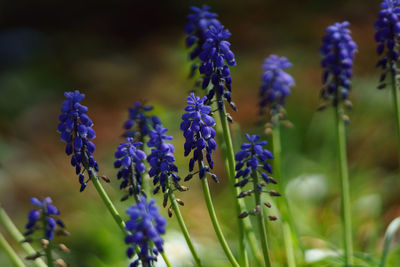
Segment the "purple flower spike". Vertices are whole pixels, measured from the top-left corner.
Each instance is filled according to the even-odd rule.
[[[186,140],[184,146],[185,152],[184,156],[188,156],[193,150],[193,155],[189,163],[189,171],[192,172],[196,163],[198,163],[199,169],[199,175],[201,179],[208,173],[210,168],[212,169],[214,164],[212,157],[212,153],[217,147],[216,143],[214,139],[216,133],[214,129],[215,122],[211,114],[212,108],[204,103],[207,99],[207,97],[199,98],[192,93],[187,98],[187,103],[188,105],[185,109],[186,113],[182,117],[182,122],[180,126]],[[205,166],[204,157],[204,151],[209,166]],[[217,177],[213,174],[210,173],[213,179],[217,181]],[[192,176],[191,174],[184,180],[189,180]]]
[[[265,109],[269,107],[273,109],[279,109],[279,107],[284,105],[286,97],[291,94],[291,89],[295,84],[294,80],[292,76],[285,72],[285,70],[293,66],[286,57],[279,57],[276,55],[271,55],[265,59],[264,64],[261,68],[265,71],[262,76],[262,85],[260,89],[260,109],[262,114]]]
[[[146,158],[146,154],[141,150],[137,148],[143,145],[141,142],[134,142],[134,139],[132,137],[128,137],[125,142],[120,143],[115,154],[116,161],[114,163],[115,168],[119,169],[117,176],[118,179],[123,179],[120,185],[120,189],[127,189],[129,192],[129,196],[135,195],[136,196],[143,193],[141,189],[142,181],[142,176],[145,171],[144,161]]]
[[[140,102],[136,102],[132,108],[129,108],[129,119],[125,122],[124,127],[126,131],[124,134],[125,137],[132,137],[138,140],[143,140],[143,138],[149,135],[151,128],[155,128],[160,123],[160,119],[155,116],[149,116],[147,113],[153,109],[153,107],[149,105],[144,105]]]
[[[50,241],[53,239],[55,233],[58,228],[65,228],[64,224],[57,216],[61,214],[58,209],[53,205],[51,198],[47,197],[41,201],[36,198],[31,198],[30,201],[31,204],[37,206],[37,208],[30,211],[28,215],[28,221],[25,227],[28,230],[23,234],[26,236],[32,235],[35,231],[40,229],[45,232],[45,238]],[[43,226],[43,218],[46,223]]]
[[[330,26],[326,30],[326,34],[323,38],[323,44],[321,48],[321,54],[323,58],[321,64],[324,70],[323,75],[323,82],[324,86],[321,93],[323,99],[332,101],[333,106],[337,106],[340,101],[347,99],[349,91],[351,87],[352,70],[354,57],[357,50],[357,45],[352,39],[351,32],[348,28],[350,24],[346,21],[341,23],[336,23]]]
[[[150,139],[148,143],[147,142],[148,147],[152,147],[151,153],[147,159],[151,167],[149,174],[150,177],[153,177],[153,184],[155,185],[160,184],[154,189],[154,193],[158,192],[161,185],[162,192],[165,193],[167,188],[168,180],[170,177],[176,188],[180,188],[179,183],[181,177],[177,176],[178,169],[174,163],[175,162],[175,158],[173,154],[175,150],[173,145],[164,141],[172,140],[172,136],[164,134],[169,130],[161,125],[157,125],[155,130],[151,130],[150,135]]]
[[[381,57],[376,66],[381,68],[383,72],[380,78],[380,82],[383,83],[379,85],[378,89],[382,89],[386,87],[386,84],[381,82],[384,82],[386,78],[387,74],[386,70],[389,69],[393,76],[396,74],[397,62],[399,58],[399,53],[398,46],[400,39],[400,1],[396,0],[384,0],[381,4],[381,9],[378,14],[378,18],[374,25],[376,31],[375,35],[375,39],[378,44],[377,49],[377,54]]]
[[[163,252],[163,244],[164,242],[161,235],[165,233],[167,221],[160,215],[154,200],[147,202],[145,198],[141,198],[137,204],[130,207],[126,212],[130,217],[126,224],[126,229],[132,233],[125,238],[126,244],[130,245],[127,251],[127,255],[130,259],[133,256],[135,248],[139,247],[140,251],[138,257],[131,264],[131,266],[138,266],[139,261],[146,261],[141,263],[144,266],[152,266],[153,262],[157,260],[157,255],[161,252]]]
[[[61,135],[61,140],[67,144],[65,151],[68,156],[72,155],[71,160],[71,164],[75,169],[76,173],[79,177],[79,181],[81,185],[80,191],[82,192],[88,183],[84,181],[84,170],[88,171],[92,168],[97,171],[99,170],[97,162],[94,159],[93,154],[95,150],[95,146],[92,141],[96,135],[94,130],[92,129],[93,123],[90,118],[86,115],[88,111],[87,107],[80,104],[80,102],[86,97],[77,90],[74,92],[67,92],[63,95],[67,98],[62,103],[61,115],[59,117],[58,131]],[[88,179],[90,181],[90,174]]]
[[[260,141],[260,137],[257,135],[250,135],[246,134],[245,136],[248,142],[241,144],[241,150],[235,155],[236,165],[235,167],[236,173],[235,179],[236,178],[240,180],[234,186],[244,188],[249,182],[253,182],[252,172],[256,172],[258,176],[260,174],[263,181],[258,183],[257,185],[259,192],[254,192],[251,190],[244,191],[240,193],[238,197],[241,198],[247,196],[249,196],[254,193],[259,193],[264,192],[263,187],[270,183],[276,183],[276,181],[268,175],[272,173],[272,167],[267,161],[274,158],[272,154],[269,150],[262,148],[268,143],[265,141]],[[273,191],[271,191],[275,196],[280,194]]]

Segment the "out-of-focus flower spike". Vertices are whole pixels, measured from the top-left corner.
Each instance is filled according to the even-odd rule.
[[[138,264],[141,260],[143,266],[152,266],[153,262],[157,261],[157,254],[163,252],[163,240],[161,235],[165,233],[167,221],[160,215],[154,200],[147,202],[146,198],[141,198],[137,204],[131,206],[126,212],[130,217],[126,224],[126,229],[132,233],[125,237],[126,244],[130,245],[127,251],[128,258],[132,258],[134,256],[135,248],[139,248],[140,252],[131,264]]]
[[[150,130],[155,128],[155,126],[161,123],[160,119],[158,117],[149,115],[148,112],[153,111],[153,106],[147,105],[142,104],[141,102],[137,101],[132,108],[129,108],[129,118],[124,124],[124,128],[126,131],[124,134],[125,137],[131,137],[138,141],[144,141],[144,138],[150,134]]]
[[[288,74],[285,70],[293,66],[286,57],[279,57],[276,55],[271,55],[265,59],[264,64],[261,68],[265,71],[262,75],[262,85],[259,92],[260,100],[259,104],[260,106],[260,114],[266,113],[273,117],[281,112],[285,103],[286,97],[290,95],[291,91],[291,87],[295,86],[295,82],[292,76]]]
[[[326,35],[322,38],[323,44],[320,51],[323,58],[321,62],[322,67],[324,70],[322,79],[323,83],[323,87],[321,91],[321,97],[327,101],[331,101],[333,106],[337,106],[339,102],[344,101],[348,98],[348,94],[351,87],[351,79],[353,74],[352,70],[354,57],[357,50],[357,44],[352,40],[350,28],[348,29],[350,23],[346,21],[341,23],[336,23],[326,28]]]

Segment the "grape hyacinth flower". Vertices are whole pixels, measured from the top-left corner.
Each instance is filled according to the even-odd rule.
[[[242,178],[234,186],[244,188],[251,181],[253,188],[242,192],[236,197],[241,198],[253,195],[255,202],[255,207],[249,211],[243,211],[239,216],[240,220],[250,215],[256,215],[256,219],[258,222],[258,230],[263,252],[264,261],[266,266],[271,266],[271,259],[269,253],[267,236],[264,216],[264,212],[261,206],[262,204],[261,193],[266,192],[270,194],[270,196],[280,196],[280,194],[272,190],[266,191],[262,188],[271,183],[276,183],[276,181],[268,175],[268,173],[272,174],[272,169],[267,160],[273,158],[272,153],[266,149],[262,148],[268,143],[265,141],[260,141],[260,137],[257,135],[250,135],[246,134],[245,136],[248,142],[241,145],[241,150],[236,154],[235,159],[237,163],[235,167],[237,174],[234,178]],[[275,216],[268,216],[271,221],[278,219]],[[270,203],[264,201],[264,206],[271,207]],[[263,181],[259,181],[259,175],[260,173]]]
[[[73,92],[66,92],[64,95],[67,99],[63,101],[61,110],[62,112],[59,118],[58,131],[61,135],[61,140],[67,144],[65,151],[68,156],[72,154],[71,161],[71,165],[75,167],[76,173],[79,177],[79,181],[81,185],[80,191],[82,192],[85,188],[91,176],[89,173],[89,177],[86,182],[84,173],[86,169],[89,172],[91,172],[91,168],[97,171],[99,170],[97,162],[94,159],[93,154],[95,150],[95,146],[92,141],[96,136],[95,132],[92,128],[93,124],[92,120],[87,116],[88,108],[80,103],[86,96],[77,90]]]
[[[396,0],[384,0],[381,4],[381,9],[378,15],[378,19],[374,25],[376,31],[375,38],[376,42],[378,42],[377,50],[377,54],[383,57],[378,61],[377,66],[381,68],[385,72],[381,75],[380,82],[383,82],[386,78],[387,71],[388,67],[391,72],[396,73],[397,61],[399,57],[398,45],[400,36],[400,1]],[[378,88],[383,90],[386,84],[382,84]]]
[[[152,110],[153,110],[153,106],[147,105],[143,105],[141,102],[137,101],[132,108],[129,108],[129,119],[124,123],[124,127],[126,131],[124,135],[126,137],[133,137],[143,142],[144,137],[149,135],[151,128],[155,128],[160,123],[160,119],[156,116],[149,116],[147,113]]]
[[[154,193],[157,193],[161,187],[163,193],[165,193],[169,183],[168,179],[171,178],[172,181],[176,188],[182,188],[179,185],[180,178],[177,174],[178,170],[177,166],[174,164],[175,158],[173,154],[175,150],[174,146],[171,144],[164,141],[172,140],[172,136],[164,134],[169,130],[158,124],[155,129],[150,131],[150,139],[147,145],[152,148],[151,153],[147,158],[151,168],[149,172],[149,176],[153,178],[153,184],[157,187],[154,189]]]
[[[211,101],[216,93],[217,96],[219,110],[222,110],[222,98],[223,96],[235,111],[237,109],[231,99],[231,86],[232,80],[229,66],[235,66],[236,64],[234,53],[230,49],[230,44],[227,40],[231,35],[231,33],[221,25],[217,26],[210,26],[205,34],[206,40],[202,47],[202,51],[199,56],[199,58],[202,62],[199,68],[200,73],[204,75],[202,86],[203,89],[207,88],[211,80],[212,85],[213,85],[207,96],[208,100]]]
[[[254,193],[256,194],[260,194],[264,192],[263,187],[270,183],[276,184],[276,181],[271,177],[267,174],[272,174],[272,166],[266,161],[273,158],[272,154],[269,150],[262,148],[268,143],[265,141],[260,141],[260,137],[257,135],[252,135],[246,134],[245,136],[249,143],[243,143],[241,146],[241,150],[235,156],[236,164],[235,169],[237,173],[235,177],[236,178],[241,180],[234,185],[238,187],[244,188],[249,182],[254,181],[254,175],[262,174],[261,175],[263,182],[257,182],[257,187],[258,193],[253,190],[244,191],[239,194],[238,198],[249,196]],[[267,192],[272,196],[279,196],[279,193],[272,191]],[[255,209],[250,212],[250,214],[254,214],[254,213],[259,210]],[[243,217],[247,216],[249,214],[245,211]]]
[[[120,189],[128,189],[128,194],[121,199],[126,200],[129,196],[133,196],[137,197],[140,193],[144,194],[141,189],[142,181],[142,176],[145,171],[144,159],[146,159],[146,155],[143,151],[137,148],[143,145],[141,142],[134,142],[134,139],[131,137],[127,137],[125,142],[120,143],[115,154],[116,161],[114,163],[114,168],[119,169],[117,176],[118,179],[123,179],[120,185]]]
[[[137,204],[130,207],[126,212],[130,217],[126,224],[126,229],[132,233],[125,238],[126,244],[130,245],[127,251],[127,257],[132,258],[137,247],[140,249],[138,257],[129,266],[134,267],[139,266],[139,262],[141,261],[143,266],[152,266],[152,262],[157,261],[157,256],[159,252],[163,253],[163,240],[160,236],[165,233],[166,227],[166,220],[160,215],[154,199],[147,203],[146,198],[141,198]]]
[[[262,76],[262,84],[259,95],[261,99],[260,104],[260,113],[264,113],[265,109],[270,108],[273,113],[279,112],[281,106],[285,105],[285,100],[287,96],[291,93],[291,89],[295,84],[294,80],[292,76],[285,72],[285,70],[293,66],[286,57],[280,57],[276,55],[271,55],[265,59],[264,64],[261,69],[265,70]]]
[[[351,24],[346,21],[341,23],[336,23],[326,28],[326,34],[323,38],[323,44],[320,50],[323,57],[321,64],[324,70],[323,75],[323,81],[324,87],[322,88],[321,95],[324,100],[332,100],[332,105],[337,106],[340,101],[348,99],[348,93],[351,87],[352,69],[354,57],[357,47],[356,43],[352,39],[351,32],[347,27]]]
[[[216,175],[209,172],[210,167],[212,170],[214,163],[212,159],[212,153],[217,147],[216,143],[214,139],[215,135],[215,131],[213,127],[216,123],[211,115],[211,107],[205,104],[207,97],[199,98],[192,93],[187,98],[187,103],[188,105],[185,109],[186,113],[182,117],[182,122],[179,128],[184,132],[184,136],[186,140],[184,146],[185,151],[184,155],[188,156],[193,149],[193,156],[190,160],[189,165],[189,171],[192,172],[195,164],[197,162],[199,166],[199,171],[198,171],[200,179],[204,178],[206,173],[210,173],[214,181],[218,182],[218,179]],[[205,148],[205,154],[209,166],[205,166],[203,152]],[[192,178],[193,174],[189,174],[185,179],[186,181]]]
[[[31,198],[30,203],[38,207],[39,208],[33,209],[29,212],[28,218],[28,222],[25,227],[28,231],[23,235],[28,236],[33,234],[37,229],[42,229],[45,233],[43,237],[44,238],[50,241],[52,240],[57,229],[58,228],[64,229],[65,227],[64,223],[58,218],[60,214],[59,210],[53,205],[52,206],[52,201],[50,197],[46,197],[45,199],[41,201],[36,198]]]
[[[184,31],[187,36],[186,39],[186,46],[189,48],[194,46],[193,50],[189,54],[191,60],[195,60],[200,54],[202,50],[202,47],[206,39],[205,33],[210,26],[220,26],[221,24],[217,18],[218,16],[216,13],[210,12],[210,7],[204,4],[201,8],[193,6],[189,7],[192,13],[187,16],[188,23],[185,27]],[[192,66],[192,76],[197,68],[198,66],[196,62]]]
[[[399,58],[400,25],[400,0],[386,0],[381,3],[381,9],[378,15],[378,19],[375,23],[375,31],[376,29],[375,39],[378,43],[377,50],[378,55],[383,57],[377,62],[377,67],[382,68],[382,75],[381,73],[378,89],[384,89],[386,86],[386,77],[389,76],[389,84],[391,85],[392,95],[396,118],[397,138],[399,159],[400,161],[400,103],[399,96],[398,75],[397,62]]]
[[[349,123],[349,118],[344,113],[343,106],[350,109],[352,105],[348,99],[348,93],[351,87],[352,68],[355,53],[357,49],[357,45],[352,39],[351,32],[348,28],[349,22],[336,23],[326,29],[326,34],[323,38],[323,44],[320,51],[323,57],[322,66],[324,68],[323,79],[324,87],[322,88],[321,95],[324,100],[332,101],[332,105],[335,110],[335,118],[338,164],[341,183],[341,204],[342,211],[341,211],[343,231],[344,257],[344,265],[349,266],[353,265],[353,260],[351,216],[351,207],[349,185],[349,176],[347,159],[346,142],[345,123]],[[325,104],[319,107],[319,111],[325,108]]]

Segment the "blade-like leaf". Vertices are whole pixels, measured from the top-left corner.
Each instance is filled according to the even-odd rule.
[[[400,217],[398,217],[392,221],[387,228],[385,235],[384,247],[380,265],[380,267],[385,267],[386,261],[386,259],[389,253],[390,248],[390,244],[397,230],[400,229]]]

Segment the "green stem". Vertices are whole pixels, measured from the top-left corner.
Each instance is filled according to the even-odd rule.
[[[392,71],[391,74],[392,92],[393,96],[393,100],[396,118],[397,134],[398,155],[399,161],[400,163],[400,109],[399,94],[399,90],[397,87],[396,73]]]
[[[238,199],[237,197],[240,193],[240,188],[234,186],[235,182],[235,162],[233,146],[228,121],[226,117],[226,110],[224,105],[222,105],[222,110],[218,109],[219,117],[219,121],[222,127],[222,134],[223,135],[219,134],[219,143],[224,145],[221,145],[221,150],[223,154],[228,177],[231,184],[232,192],[236,213],[237,218],[245,208],[245,205],[243,199]],[[255,237],[252,233],[252,228],[250,220],[247,218],[238,221],[239,233],[238,231],[239,246],[242,266],[248,267],[248,260],[247,253],[245,245],[245,235],[246,235],[253,253],[257,257],[257,250],[254,244],[257,242]],[[222,101],[222,97],[218,95],[217,97],[217,101]]]
[[[103,201],[107,209],[112,216],[114,220],[117,224],[118,226],[124,234],[125,235],[129,234],[129,233],[125,228],[125,223],[115,207],[101,184],[97,175],[95,171],[91,169],[91,179],[96,190]]]
[[[337,141],[337,150],[339,162],[340,175],[341,181],[341,204],[342,212],[343,236],[345,255],[345,263],[347,267],[353,265],[353,250],[352,243],[351,220],[351,211],[349,185],[348,168],[347,164],[345,127],[344,122],[342,116],[342,110],[339,104],[335,107],[336,115],[336,119]]]
[[[278,208],[282,215],[282,229],[284,237],[284,243],[286,254],[287,263],[289,267],[296,267],[295,258],[292,239],[292,233],[293,231],[297,243],[303,252],[303,248],[300,239],[298,235],[291,216],[287,197],[282,197],[277,200]],[[282,179],[281,170],[281,148],[280,127],[279,118],[275,116],[276,123],[272,130],[272,143],[274,159],[273,161],[274,169],[274,177],[278,183],[278,190],[282,195],[286,187],[286,181]]]
[[[203,190],[204,196],[209,214],[211,220],[216,234],[221,245],[226,255],[230,262],[231,262],[232,266],[239,267],[239,265],[233,255],[224,237],[217,218],[212,201],[210,192],[207,180],[207,177],[204,177],[200,180],[202,180]]]
[[[25,238],[19,231],[15,225],[1,206],[1,202],[0,204],[0,222],[13,239],[20,244],[22,248],[28,256],[30,256],[36,254],[36,252],[29,243],[25,242],[21,242],[26,239]],[[36,258],[33,262],[36,267],[45,267],[47,266],[44,261],[40,258]]]
[[[47,262],[47,264],[49,267],[53,267],[54,266],[54,262],[52,256],[52,250],[51,248],[52,244],[50,240],[47,241],[49,241],[47,245],[44,250],[45,250],[45,254]],[[43,207],[42,210],[42,214],[43,232],[43,237],[46,237],[46,227],[48,218],[47,213],[47,211],[45,207]]]
[[[256,206],[259,210],[259,214],[257,215],[256,215],[259,226],[259,234],[261,241],[261,245],[262,247],[265,264],[267,267],[271,266],[271,262],[269,252],[267,236],[265,224],[264,212],[262,207],[261,204],[261,193],[259,189],[259,185],[257,172],[254,169],[252,172],[253,183],[254,185],[254,190],[255,202]]]
[[[287,262],[288,267],[295,267],[296,265],[296,263],[294,253],[292,238],[292,234],[289,222],[283,221],[282,224],[284,241],[286,254]]]
[[[0,232],[0,249],[1,247],[10,259],[14,266],[19,267],[24,267],[26,266],[16,253],[11,246],[4,237]]]
[[[170,262],[165,253],[166,252],[161,252],[163,253],[160,253],[167,267],[172,267],[171,263]]]
[[[169,187],[168,192],[168,194],[176,217],[179,225],[192,255],[196,266],[201,267],[202,265],[199,256],[198,256],[189,234],[183,218],[179,208],[179,206],[176,200],[175,195],[171,189]]]

